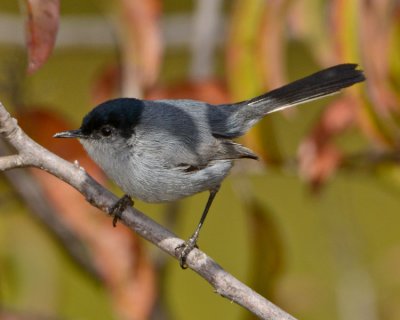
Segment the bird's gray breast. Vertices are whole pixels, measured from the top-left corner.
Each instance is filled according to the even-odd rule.
[[[121,182],[121,187],[133,196],[148,202],[159,202],[176,200],[196,193],[214,188],[222,182],[232,166],[232,162],[227,160],[212,161],[212,154],[213,150],[211,146],[215,139],[212,135],[203,110],[200,107],[194,115],[196,106],[183,106],[178,107],[170,103],[158,102],[157,106],[150,106],[143,112],[141,122],[137,127],[136,134],[129,162],[131,176],[125,176]],[[186,170],[187,165],[197,169],[194,170]]]

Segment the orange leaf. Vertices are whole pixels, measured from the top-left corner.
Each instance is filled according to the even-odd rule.
[[[141,1],[139,0],[120,0],[120,28],[122,61],[122,94],[125,96],[133,96],[140,97],[143,88],[151,87],[157,79],[161,64],[162,50],[161,32],[159,23],[160,7],[160,1],[156,0]]]
[[[40,68],[48,58],[52,51],[54,46],[59,24],[59,0],[25,0],[27,10],[27,21],[26,26],[28,55],[28,73],[32,74]]]

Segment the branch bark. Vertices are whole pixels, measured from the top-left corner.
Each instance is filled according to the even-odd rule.
[[[0,158],[0,171],[21,167],[36,167],[46,171],[67,183],[80,192],[88,202],[106,213],[110,214],[111,208],[118,198],[93,180],[78,163],[70,163],[47,150],[28,137],[17,124],[17,120],[13,119],[0,102],[0,133],[16,150],[18,154]],[[235,278],[202,251],[195,249],[187,257],[187,265],[212,285],[216,292],[222,296],[242,306],[262,319],[294,320],[295,318],[288,314],[248,287]],[[178,258],[175,248],[185,242],[135,208],[129,208],[122,213],[121,222],[140,235],[173,257]]]

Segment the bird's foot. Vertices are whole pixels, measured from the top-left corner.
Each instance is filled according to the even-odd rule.
[[[179,260],[180,267],[183,269],[187,269],[189,267],[186,263],[186,259],[189,254],[194,248],[198,248],[195,237],[191,237],[188,241],[176,247],[175,250],[178,256]]]
[[[123,211],[129,207],[132,207],[134,204],[133,200],[126,194],[121,198],[114,204],[110,210],[110,215],[113,216],[113,227],[116,227],[118,220],[121,219],[121,214],[122,216]]]

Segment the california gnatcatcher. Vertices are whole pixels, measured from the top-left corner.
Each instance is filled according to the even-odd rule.
[[[234,160],[244,158],[257,159],[257,155],[247,148],[231,140],[243,135],[267,114],[313,100],[339,91],[356,83],[364,81],[365,77],[355,64],[342,64],[318,72],[249,100],[231,104],[213,105],[205,102],[190,100],[142,100],[131,98],[121,98],[105,102],[97,106],[85,116],[79,129],[61,132],[53,136],[59,138],[78,138],[89,155],[126,194],[115,206],[114,215],[114,225],[127,204],[133,205],[130,196],[147,202],[154,203],[174,201],[206,190],[210,192],[208,200],[196,230],[185,244],[177,248],[181,267],[186,267],[186,258],[195,245],[208,211],[220,186],[232,167]]]

